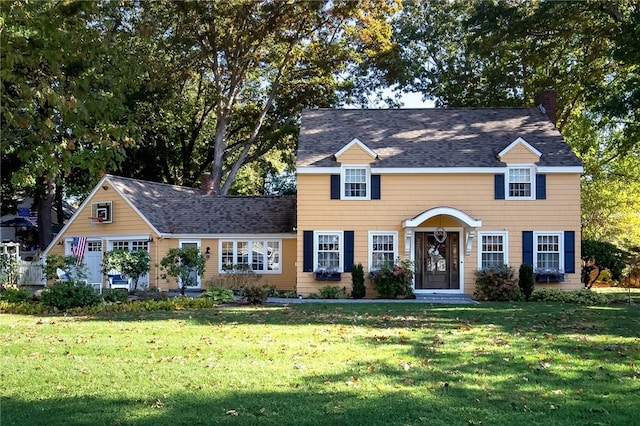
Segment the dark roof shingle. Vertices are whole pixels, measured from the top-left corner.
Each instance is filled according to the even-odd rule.
[[[296,197],[274,197],[218,196],[202,195],[199,189],[171,185],[109,175],[108,179],[140,212],[160,233],[181,234],[265,234],[292,233],[296,222]]]
[[[580,161],[544,113],[537,108],[450,108],[450,109],[320,109],[303,111],[302,116],[297,163],[297,167],[335,167],[337,164],[333,155],[349,142],[356,138],[378,154],[379,160],[372,164],[373,167],[404,168],[429,167],[504,167],[496,155],[520,136],[543,154],[538,166],[581,166]]]

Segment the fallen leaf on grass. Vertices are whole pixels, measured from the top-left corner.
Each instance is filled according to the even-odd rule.
[[[238,412],[236,410],[232,409],[231,410],[227,410],[225,414],[227,415],[234,416],[238,416]]]

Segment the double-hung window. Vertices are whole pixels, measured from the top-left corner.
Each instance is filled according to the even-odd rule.
[[[507,234],[506,232],[480,232],[478,242],[480,255],[478,269],[485,269],[500,266],[507,264],[508,255]]]
[[[359,167],[351,166],[342,168],[342,199],[368,199],[370,196],[369,183],[370,179],[368,167]]]
[[[314,233],[314,257],[317,270],[321,270],[339,272],[343,271],[342,257],[343,233],[341,232],[334,232],[318,231]]]
[[[563,257],[562,254],[564,250],[563,245],[563,232],[534,232],[534,269],[539,270],[564,271]]]
[[[526,166],[509,166],[507,174],[507,186],[508,190],[507,195],[507,199],[533,199],[535,194],[534,182],[535,176],[532,167]]]
[[[397,240],[398,240],[397,232],[393,232],[371,231],[369,234],[369,270],[379,270],[386,263],[393,263],[398,256]]]
[[[220,272],[233,270],[234,265],[245,265],[250,267],[252,271],[260,274],[269,273],[281,273],[281,240],[220,240]]]

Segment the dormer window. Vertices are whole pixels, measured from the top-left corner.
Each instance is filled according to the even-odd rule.
[[[357,167],[350,166],[342,168],[342,180],[343,184],[342,189],[342,199],[369,199],[370,195],[369,185],[370,177],[368,167]]]
[[[535,174],[532,166],[512,166],[508,168],[507,177],[507,184],[508,192],[507,199],[534,199],[535,190],[534,187],[534,178]]]

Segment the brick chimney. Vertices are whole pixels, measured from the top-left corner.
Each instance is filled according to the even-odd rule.
[[[539,107],[541,111],[545,113],[551,122],[556,126],[557,116],[557,94],[555,90],[550,89],[546,89],[534,96],[535,105]]]
[[[214,191],[214,182],[211,173],[203,173],[201,176],[201,194],[204,195],[213,195]]]

